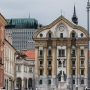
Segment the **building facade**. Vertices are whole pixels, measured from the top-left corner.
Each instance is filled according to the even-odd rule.
[[[17,57],[16,68],[17,77],[16,81],[17,81],[16,85],[19,90],[26,90],[24,89],[29,90],[34,90],[34,86],[35,88],[34,83],[34,69],[35,55],[35,51],[31,50],[31,51],[20,52],[19,56]]]
[[[34,44],[35,44],[32,38],[33,35],[36,31],[38,27],[38,21],[36,19],[28,18],[20,18],[16,19],[7,19],[8,23],[9,24],[5,27],[7,32],[11,37],[12,35],[13,41],[13,43],[12,43],[14,47],[18,50],[26,50],[24,49],[28,50],[27,49],[31,50],[35,49]]]
[[[15,86],[14,86],[16,75],[15,71],[16,73],[15,69],[15,65],[16,63],[15,64],[16,60],[16,55],[17,51],[16,50],[12,45],[12,40],[11,36],[9,36],[6,32],[5,30],[5,38],[4,51],[4,82],[5,90],[13,90]]]
[[[1,13],[0,14],[0,89],[4,87],[4,34],[5,28],[4,27],[7,23],[7,22],[4,17],[3,17]]]
[[[50,24],[46,26],[41,27],[39,30],[37,30],[33,37],[33,38],[35,42],[35,88],[41,90],[68,90],[66,89],[72,90],[76,89],[81,90],[86,89],[84,88],[88,86],[88,32],[82,27],[77,25],[78,21],[77,16],[76,18],[75,6],[74,9],[74,14],[72,18],[72,21],[74,22],[71,22],[64,17],[62,15]]]

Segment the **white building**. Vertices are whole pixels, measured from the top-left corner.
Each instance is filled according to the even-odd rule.
[[[5,40],[4,45],[5,43],[4,48],[4,82],[5,90],[13,90],[14,89],[14,85],[15,81],[14,82],[15,79],[15,75],[16,77],[15,73],[15,69],[16,55],[16,51],[14,47],[12,45],[12,39],[5,31]]]
[[[37,30],[33,37],[33,38],[35,42],[35,88],[39,89],[40,90],[68,90],[66,89],[73,90],[84,90],[88,85],[88,34],[87,30],[82,27],[77,25],[78,21],[75,10],[75,6],[74,8],[74,13],[72,19],[73,22],[71,22],[64,17],[62,15],[55,20],[50,24],[46,26],[44,26]]]
[[[23,53],[20,52],[20,54],[17,58],[16,66],[17,80],[16,79],[17,83],[16,84],[19,89],[20,90],[24,90],[26,87],[27,90],[35,88],[34,87],[34,67],[35,55],[35,51],[33,50],[29,51],[27,51]]]

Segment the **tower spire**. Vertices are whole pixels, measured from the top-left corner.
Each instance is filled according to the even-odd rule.
[[[72,19],[72,22],[76,24],[77,26],[78,22],[78,19],[76,15],[75,2],[74,4],[74,11]]]

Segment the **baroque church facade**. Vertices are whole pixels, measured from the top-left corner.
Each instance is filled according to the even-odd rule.
[[[75,6],[74,7],[74,11],[72,19],[72,23],[63,16],[62,15],[50,24],[46,26],[41,27],[39,30],[37,30],[33,37],[33,38],[35,42],[35,86],[36,90],[68,90],[66,89],[72,90],[78,88],[78,90],[84,89],[88,84],[88,34],[87,30],[82,27],[77,25],[78,23],[78,19],[76,15]]]

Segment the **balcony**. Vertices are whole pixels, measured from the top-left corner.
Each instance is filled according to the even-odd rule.
[[[75,67],[75,64],[72,64],[72,67]]]
[[[40,67],[43,67],[43,64],[40,64]]]
[[[52,60],[52,56],[47,56],[48,61],[49,60]]]
[[[84,61],[85,58],[84,54],[81,54],[80,59],[83,59]]]
[[[48,69],[52,69],[52,65],[50,63],[48,66]]]
[[[62,67],[62,64],[59,64],[58,67]]]
[[[65,57],[65,54],[61,54],[57,57]]]
[[[43,60],[43,56],[39,56],[39,59],[42,60]]]
[[[84,64],[81,64],[80,67],[84,67]]]
[[[71,54],[71,57],[75,57],[75,54]]]
[[[48,67],[52,67],[51,63],[50,65],[49,63]]]

